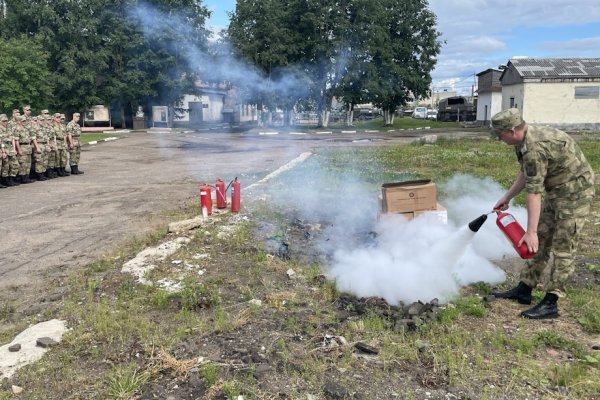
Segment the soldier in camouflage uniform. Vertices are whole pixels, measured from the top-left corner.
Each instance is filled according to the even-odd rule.
[[[528,220],[526,233],[518,244],[526,243],[530,252],[538,253],[528,262],[526,268],[521,272],[518,286],[506,292],[492,292],[496,297],[512,299],[524,304],[531,304],[531,289],[540,283],[542,274],[549,267],[549,280],[545,285],[546,296],[536,306],[521,313],[523,317],[535,319],[554,318],[558,316],[557,300],[565,295],[565,286],[575,267],[574,258],[580,234],[590,210],[594,195],[594,172],[576,142],[565,132],[547,127],[530,126],[523,120],[519,111],[515,108],[502,111],[492,117],[492,135],[510,145],[514,145],[521,170],[512,186],[495,205],[494,209],[506,209],[510,200],[524,189],[527,193],[526,199]],[[553,263],[547,262],[553,254]]]
[[[39,181],[44,181],[47,179],[45,175],[47,162],[47,158],[48,154],[46,150],[47,140],[46,129],[42,126],[41,117],[32,117],[31,131],[33,134],[32,140],[35,150],[32,157],[35,159],[34,166],[34,178]]]
[[[35,182],[29,178],[29,175],[31,167],[31,158],[32,152],[30,132],[25,126],[26,118],[25,116],[19,116],[16,120],[16,124],[12,127],[13,135],[18,139],[21,151],[17,158],[19,162],[19,178],[20,183],[25,184]]]
[[[4,152],[7,156],[2,163],[1,175],[3,180],[3,184],[7,186],[17,186],[21,183],[16,180],[19,169],[19,165],[17,157],[20,150],[11,129],[8,129],[8,117],[3,113],[0,117],[0,139],[3,144]]]
[[[66,131],[72,144],[70,151],[70,163],[71,173],[76,175],[80,174],[84,174],[84,171],[81,171],[78,166],[80,159],[81,145],[80,143],[81,129],[79,125],[80,115],[79,113],[74,113],[73,118],[67,125]]]
[[[19,166],[16,156],[17,154],[14,140],[7,127],[8,117],[4,114],[0,114],[0,187],[3,188],[15,185],[11,176],[11,169],[15,176],[18,172]]]
[[[53,116],[53,128],[55,139],[57,144],[57,148],[56,167],[58,176],[61,177],[69,176],[70,174],[66,169],[68,158],[67,147],[70,143],[65,143],[65,127],[61,120],[61,114],[56,112]]]
[[[46,178],[51,179],[58,177],[56,166],[57,167],[56,161],[57,155],[57,144],[53,127],[53,118],[46,109],[41,111],[41,116],[43,123],[42,125],[46,133],[47,140],[46,147],[46,151],[47,153],[45,169],[46,167]]]

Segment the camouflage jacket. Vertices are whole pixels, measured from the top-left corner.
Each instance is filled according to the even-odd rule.
[[[72,138],[79,138],[81,134],[81,129],[79,125],[73,121],[71,121],[67,124],[66,128],[66,132],[71,135]]]
[[[593,193],[594,174],[592,169],[581,149],[572,137],[560,130],[548,127],[539,127],[530,125],[527,129],[524,139],[521,143],[515,146],[515,151],[525,177],[525,190],[529,193],[545,193],[546,198],[550,200],[568,199],[575,200],[580,197],[589,196],[590,187]],[[561,207],[577,208],[576,202],[561,202]]]

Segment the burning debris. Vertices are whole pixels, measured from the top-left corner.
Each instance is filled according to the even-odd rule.
[[[397,306],[388,304],[383,298],[377,297],[366,297],[359,298],[347,293],[342,293],[337,301],[337,306],[341,311],[338,315],[339,318],[345,320],[351,320],[355,317],[370,314],[378,315],[384,321],[386,328],[398,332],[402,331],[407,332],[416,330],[418,326],[420,326],[437,319],[441,309],[438,299],[433,299],[426,303],[419,301],[408,304],[400,302]]]

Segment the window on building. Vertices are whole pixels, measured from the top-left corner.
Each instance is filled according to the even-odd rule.
[[[591,86],[582,86],[580,87],[575,87],[575,99],[599,99],[600,97],[600,87],[596,86],[597,87]]]
[[[515,106],[515,99],[514,97],[510,97],[510,103],[509,108],[514,108]]]

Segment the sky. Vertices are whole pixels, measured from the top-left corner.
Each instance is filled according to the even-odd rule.
[[[514,57],[548,58],[573,57],[600,57],[600,3],[596,0],[429,0],[430,9],[436,14],[438,21],[438,29],[442,34],[441,38],[444,42],[438,58],[438,63],[432,74],[434,92],[446,90],[456,91],[460,94],[470,94],[476,82],[475,74],[490,68],[496,68]],[[225,28],[228,24],[228,13],[235,10],[235,0],[206,0],[202,2],[214,13],[208,23],[213,29]]]

